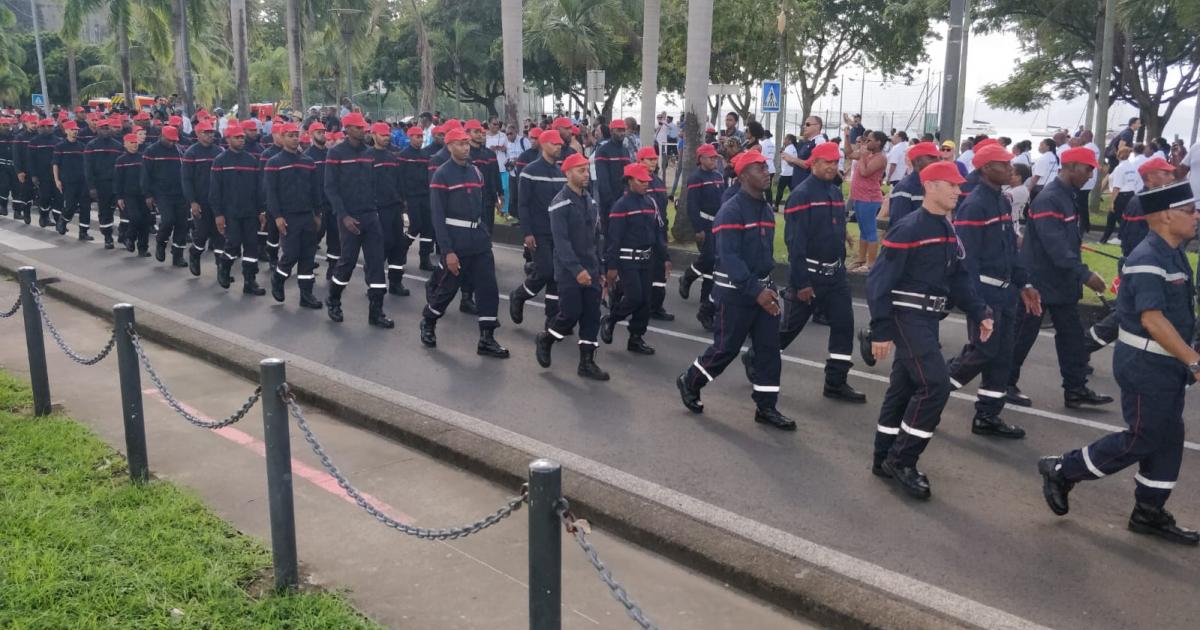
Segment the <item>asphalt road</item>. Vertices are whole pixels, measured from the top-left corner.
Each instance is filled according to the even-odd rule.
[[[335,325],[323,313],[300,310],[292,283],[287,304],[241,295],[239,282],[228,293],[217,287],[210,256],[201,278],[155,262],[0,219],[0,251],[15,251],[159,305],[388,387],[459,411],[651,481],[760,522],[1040,624],[1058,628],[1194,628],[1200,604],[1194,593],[1200,578],[1199,552],[1131,534],[1124,527],[1132,503],[1133,469],[1073,491],[1071,516],[1055,518],[1042,502],[1036,458],[1079,446],[1122,424],[1118,406],[1083,412],[1064,408],[1052,340],[1043,334],[1024,369],[1022,387],[1036,401],[1034,410],[1006,411],[1006,417],[1030,431],[1023,442],[994,441],[969,434],[974,383],[948,403],[943,424],[920,464],[931,479],[934,495],[928,503],[914,502],[868,472],[874,428],[889,365],[857,366],[851,382],[870,396],[867,406],[836,403],[820,396],[828,328],[811,325],[785,354],[780,409],[800,423],[797,433],[783,433],[755,425],[749,387],[738,362],[704,391],[705,414],[691,415],[680,404],[672,379],[703,350],[707,337],[694,318],[696,298],[683,303],[671,282],[667,307],[679,317],[672,323],[653,322],[646,340],[659,351],[651,358],[624,352],[625,331],[619,328],[614,345],[602,347],[596,361],[614,376],[600,385],[575,376],[575,343],[557,344],[553,369],[540,369],[533,357],[533,337],[541,325],[541,308],[529,303],[524,326],[512,325],[502,299],[499,339],[515,353],[507,362],[475,355],[476,320],[452,309],[439,325],[439,348],[430,351],[419,344],[417,324],[423,302],[423,273],[412,274],[410,298],[387,298],[387,311],[399,324],[392,332],[366,326],[365,282],[358,271],[345,296],[346,323]],[[1198,445],[1189,443],[1179,484],[1170,505],[1182,524],[1200,525],[1195,479]],[[497,244],[496,255],[502,295],[521,282],[521,256],[517,249]],[[944,353],[956,352],[965,339],[965,324],[957,315],[942,323]],[[1116,396],[1108,351],[1101,351],[1092,386]],[[866,310],[859,301],[854,315],[865,322]]]

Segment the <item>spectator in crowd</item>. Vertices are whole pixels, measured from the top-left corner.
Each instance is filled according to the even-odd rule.
[[[968,172],[973,169],[974,146],[975,142],[975,138],[964,138],[961,147],[960,154],[957,160],[960,163],[965,166]]]
[[[1107,214],[1105,230],[1101,238],[1101,243],[1108,243],[1114,232],[1118,227],[1130,199],[1144,188],[1144,183],[1132,158],[1132,150],[1127,146],[1122,146],[1118,151],[1118,165],[1108,177],[1110,193],[1113,197],[1112,205]],[[1120,244],[1119,240],[1113,244]]]
[[[740,119],[739,115],[735,112],[728,112],[725,117],[725,126],[720,135],[723,137],[733,137],[739,140],[745,140],[745,135],[738,127]]]
[[[1026,219],[1030,196],[1030,192],[1026,183],[1031,176],[1031,167],[1022,163],[1013,163],[1013,176],[1008,187],[1002,190],[1010,201],[1012,221],[1017,234],[1021,235],[1021,227]]]
[[[857,113],[852,116],[848,114],[843,115],[843,122],[848,129],[846,136],[850,146],[857,146],[859,138],[865,134],[865,129],[862,124],[862,115]]]
[[[1047,183],[1051,182],[1057,176],[1060,166],[1059,159],[1057,154],[1055,141],[1051,138],[1045,138],[1039,144],[1039,155],[1032,169],[1032,176],[1028,182],[1031,190],[1030,203],[1034,200]]]
[[[909,146],[907,133],[903,131],[898,131],[893,133],[892,138],[892,145],[887,155],[887,173],[886,180],[892,186],[907,174],[908,164],[906,157]]]
[[[777,213],[780,204],[793,187],[792,180],[794,166],[802,161],[797,157],[798,153],[797,140],[795,134],[786,134],[784,141],[784,145],[782,150],[778,184],[776,188],[776,194],[773,205]]]
[[[845,146],[846,157],[854,166],[851,180],[850,197],[860,230],[857,258],[849,265],[849,272],[866,273],[874,263],[878,254],[878,237],[876,222],[883,200],[881,183],[885,170],[889,165],[889,160],[882,152],[888,137],[881,131],[872,131],[860,137],[857,144],[851,145],[847,131]]]
[[[1105,152],[1105,157],[1108,162],[1110,172],[1118,166],[1120,160],[1118,154],[1118,150],[1121,145],[1133,147],[1136,133],[1141,127],[1141,122],[1139,117],[1133,117],[1129,119],[1127,127],[1113,137]]]
[[[1032,143],[1028,140],[1023,140],[1016,143],[1013,150],[1014,156],[1012,162],[1014,165],[1023,165],[1028,169],[1032,170],[1033,162],[1030,153],[1032,149]]]

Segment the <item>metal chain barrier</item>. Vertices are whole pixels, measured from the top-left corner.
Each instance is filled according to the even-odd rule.
[[[6,319],[11,317],[17,313],[20,308],[22,304],[22,299],[19,293],[15,302],[11,308],[4,312],[0,314],[0,319]]]
[[[658,626],[651,621],[627,592],[616,580],[605,564],[601,561],[595,548],[587,539],[586,535],[590,529],[586,521],[576,519],[570,511],[569,501],[564,497],[559,502],[557,512],[567,532],[572,534],[603,582],[608,588],[614,599],[624,607],[629,617],[645,630],[658,630]]]
[[[66,342],[49,317],[43,303],[40,290],[35,286],[30,288],[38,311],[47,329],[58,346],[71,360],[81,365],[90,366],[100,363],[109,355],[115,346],[116,340],[116,333],[115,329],[106,344],[99,353],[91,357],[85,357],[75,352]]]
[[[132,345],[141,363],[150,379],[169,407],[191,424],[200,428],[214,430],[229,426],[242,420],[261,398],[261,386],[257,386],[254,391],[238,410],[223,420],[215,421],[206,421],[188,412],[182,406],[167,389],[161,378],[152,366],[135,329],[131,324],[128,331]]]
[[[362,509],[381,523],[402,533],[422,539],[443,541],[463,538],[479,532],[498,523],[518,511],[528,498],[528,486],[523,484],[520,495],[509,498],[503,507],[479,520],[465,526],[448,528],[424,528],[412,526],[399,522],[385,514],[362,496],[332,462],[310,428],[294,395],[286,383],[281,386],[279,394],[288,407],[290,415],[295,419],[307,442],[320,460],[322,465],[348,496],[352,498]]]

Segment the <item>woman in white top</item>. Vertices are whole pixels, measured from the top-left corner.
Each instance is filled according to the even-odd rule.
[[[1129,200],[1144,188],[1144,183],[1137,169],[1137,163],[1131,158],[1132,152],[1129,147],[1123,146],[1118,152],[1119,163],[1108,178],[1110,191],[1114,196],[1113,204],[1107,215],[1106,227],[1101,239],[1100,243],[1108,243],[1121,220]],[[1119,240],[1113,239],[1113,244],[1119,244]]]
[[[1019,165],[1024,165],[1032,171],[1033,161],[1030,154],[1032,147],[1030,140],[1024,140],[1017,143],[1014,147],[1014,156],[1011,162],[1014,166]]]
[[[792,186],[793,165],[800,162],[796,147],[796,138],[794,134],[787,134],[784,139],[779,176],[774,203],[774,208],[777,213],[780,204],[790,193]]]
[[[1056,177],[1060,167],[1054,140],[1047,138],[1040,141],[1039,148],[1040,155],[1032,167],[1032,176],[1028,183],[1031,191],[1030,202],[1041,192],[1042,188]]]

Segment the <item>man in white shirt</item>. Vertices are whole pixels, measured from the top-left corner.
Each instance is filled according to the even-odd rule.
[[[502,130],[501,126],[498,120],[493,118],[489,121],[487,134],[485,140],[485,146],[495,152],[497,157],[497,164],[501,174],[505,174],[508,157],[508,139],[506,135]]]
[[[1085,234],[1090,228],[1089,202],[1092,191],[1097,184],[1101,169],[1097,168],[1092,170],[1091,176],[1081,188],[1082,193],[1075,196],[1075,207],[1077,215],[1080,219],[1080,228]],[[1083,129],[1077,139],[1078,146],[1090,149],[1096,157],[1097,164],[1102,163],[1100,149],[1093,143],[1093,134],[1091,130]]]
[[[907,174],[908,166],[906,155],[909,147],[907,132],[901,131],[897,131],[892,138],[892,146],[887,155],[888,164],[887,169],[887,178],[888,183],[893,185],[901,179]]]
[[[974,142],[971,138],[965,138],[962,143],[962,151],[957,161],[965,166],[968,172],[974,170],[973,160],[974,154],[973,148]]]
[[[1188,177],[1193,193],[1200,190],[1200,140],[1192,145],[1184,162],[1185,165],[1189,168]]]

